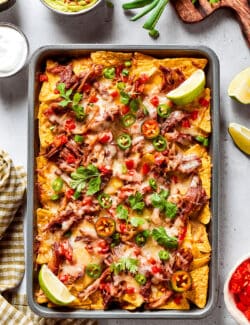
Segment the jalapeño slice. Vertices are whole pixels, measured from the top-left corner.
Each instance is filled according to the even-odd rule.
[[[153,140],[153,145],[156,151],[161,152],[165,150],[167,146],[167,143],[164,137],[160,135],[158,137]]]
[[[120,135],[117,139],[117,143],[120,149],[125,150],[129,148],[131,146],[132,142],[131,136],[128,134],[124,133]]]
[[[145,120],[142,125],[141,130],[142,133],[146,139],[152,139],[156,138],[159,134],[160,132],[160,128],[157,121],[153,119],[147,119],[149,120]]]
[[[97,233],[100,237],[108,237],[112,235],[115,231],[116,227],[115,222],[112,218],[108,217],[99,217],[95,224],[95,228]]]
[[[129,127],[135,123],[136,119],[136,117],[132,114],[127,114],[123,116],[121,122],[122,120],[122,125],[125,127]]]
[[[89,277],[96,279],[100,277],[101,273],[102,270],[100,265],[96,264],[88,264],[86,267],[86,272]]]
[[[109,194],[103,193],[101,193],[98,197],[98,201],[101,207],[106,209],[110,208],[112,204],[112,200]]]
[[[172,275],[171,282],[172,289],[177,292],[184,292],[190,289],[192,283],[192,279],[190,274],[188,272],[181,270],[176,272]]]
[[[167,104],[162,104],[157,107],[157,112],[158,116],[159,116],[163,118],[167,118],[169,115],[171,111],[171,106]]]

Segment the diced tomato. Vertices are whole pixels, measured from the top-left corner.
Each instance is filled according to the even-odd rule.
[[[91,95],[88,100],[90,104],[91,103],[95,103],[98,102],[98,97],[95,95]]]
[[[151,268],[153,274],[160,273],[162,270],[159,266],[155,265]]]
[[[40,74],[39,79],[40,82],[48,81],[48,76],[45,74]]]
[[[150,103],[154,106],[156,107],[159,106],[159,98],[156,96],[154,96],[150,99]]]
[[[242,311],[249,320],[250,320],[250,258],[249,258],[240,265],[233,274],[230,280],[229,285],[229,289],[232,294],[233,292],[235,302],[238,309]]]
[[[72,189],[68,189],[65,193],[66,198],[69,199],[73,196],[74,192],[74,190]]]
[[[101,290],[103,290],[109,293],[110,291],[110,283],[100,283],[99,288]]]
[[[243,304],[244,303],[238,302],[236,305],[238,309],[242,311],[242,312],[246,311],[247,307]]]
[[[83,202],[82,201],[83,206],[87,206],[92,204],[93,202],[92,197],[90,196],[85,196]]]
[[[87,93],[90,92],[91,88],[91,86],[87,83],[85,83],[82,89],[84,93],[85,92]]]
[[[190,128],[190,123],[188,119],[183,119],[182,124],[181,122],[182,126],[182,127],[186,128]]]
[[[115,91],[111,92],[111,96],[114,98],[118,97],[119,93],[117,90],[113,90]]]
[[[175,296],[173,300],[174,300],[174,301],[177,305],[181,304],[182,296],[180,295],[176,295],[178,296]]]
[[[244,313],[247,319],[250,321],[250,308],[248,308]]]
[[[74,155],[70,153],[69,153],[66,158],[66,162],[69,164],[75,163],[76,161],[76,159]]]
[[[99,140],[99,141],[101,144],[105,144],[109,142],[111,139],[110,135],[108,134],[104,134]]]
[[[63,242],[60,242],[59,247],[59,254],[65,257],[68,261],[72,261],[72,247],[70,245],[68,240],[64,240]]]
[[[134,161],[132,160],[129,160],[125,161],[125,162],[127,169],[131,170],[132,169],[134,168]]]
[[[134,249],[134,253],[137,257],[138,256],[141,254],[141,249],[139,247],[135,247]]]
[[[65,124],[65,128],[67,131],[71,131],[76,128],[76,125],[74,120],[73,119],[70,119],[66,120]]]
[[[135,288],[133,287],[128,287],[127,289],[126,287],[126,292],[127,294],[131,294],[135,293]]]
[[[184,240],[187,230],[187,226],[185,226],[185,228],[184,226],[179,234],[179,237],[178,238],[180,242]]]
[[[122,115],[126,115],[130,110],[130,107],[125,105],[123,107],[122,105],[121,111]]]
[[[192,111],[191,114],[191,118],[192,120],[196,120],[198,117],[198,111]]]
[[[151,256],[148,260],[149,263],[152,264],[156,264],[156,260],[152,257]]]
[[[68,140],[66,136],[64,135],[57,135],[54,139],[54,143],[56,147],[58,147],[66,143],[67,143]]]
[[[150,169],[150,165],[146,163],[145,162],[142,166],[142,173],[143,175],[147,175],[149,173]]]
[[[120,231],[121,233],[125,233],[127,230],[127,228],[126,223],[121,223],[120,226]]]
[[[64,283],[68,281],[69,279],[69,274],[61,274],[63,275],[59,275],[59,280]]]
[[[104,240],[100,240],[102,241],[98,242],[98,247],[100,247],[100,251],[99,249],[98,253],[104,254],[108,252],[110,247],[109,248],[109,244]]]
[[[44,110],[44,115],[48,117],[52,115],[54,113],[54,109],[51,107],[49,107],[45,112]]]
[[[59,94],[60,93],[58,89],[55,89],[54,92],[54,94]]]
[[[121,73],[124,68],[124,66],[122,63],[120,66],[119,64],[116,68],[116,76],[119,77]]]
[[[140,84],[144,84],[145,83],[149,80],[149,76],[146,74],[144,73],[140,75],[139,79],[138,79]]]
[[[172,175],[171,180],[174,184],[177,184],[178,182],[178,177],[176,175]]]
[[[122,75],[121,78],[122,82],[127,83],[128,81],[128,76],[126,76]]]
[[[208,107],[209,105],[209,101],[208,100],[204,98],[200,98],[199,100],[199,104],[205,107]]]
[[[157,151],[154,155],[154,163],[159,166],[165,161],[165,158],[163,154],[158,152]]]
[[[110,172],[111,171],[104,166],[99,166],[98,168],[101,172],[101,173],[105,175],[105,174],[109,174]]]

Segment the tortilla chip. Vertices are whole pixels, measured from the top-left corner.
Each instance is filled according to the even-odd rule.
[[[185,155],[194,154],[198,156],[201,160],[202,161],[201,166],[199,169],[199,175],[201,179],[202,183],[202,186],[205,190],[208,197],[209,199],[211,196],[211,158],[204,147],[198,144],[197,144],[188,149],[185,153]]]
[[[208,239],[208,235],[205,226],[199,222],[195,221],[190,221],[191,227],[192,238],[193,242],[199,250],[200,252],[207,253],[211,252],[211,246]]]
[[[41,150],[45,150],[49,145],[49,144],[53,142],[54,136],[51,131],[50,128],[51,124],[52,125],[48,119],[44,114],[44,112],[48,109],[49,105],[45,103],[41,103],[39,107],[38,117],[39,121],[39,136],[41,147],[42,147]]]
[[[193,270],[201,267],[208,264],[210,260],[210,254],[208,253],[204,253],[206,254],[203,254],[199,257],[194,259],[192,263],[191,264],[191,269]]]
[[[182,310],[188,310],[190,309],[190,305],[188,301],[185,297],[182,297],[178,304],[172,299],[171,299],[165,304],[159,307],[158,309],[165,309]]]
[[[91,66],[92,64],[92,60],[90,58],[86,57],[87,58],[76,59],[72,60],[72,68],[74,73],[78,76],[82,75],[85,71],[87,72]]]
[[[206,304],[207,295],[208,287],[208,283],[209,267],[206,265],[202,267],[194,270],[190,272],[190,274],[192,278],[192,284],[191,289],[184,294],[185,297],[191,301],[200,308],[204,308]]]
[[[92,52],[90,55],[91,58],[94,64],[99,64],[105,66],[103,67],[115,66],[123,64],[124,62],[132,59],[132,53],[111,52],[107,51],[98,51],[96,52]]]
[[[53,74],[47,71],[46,70],[46,74],[48,78],[48,81],[43,82],[39,96],[39,101],[42,102],[46,102],[53,101],[59,98],[59,94],[57,94],[53,91],[56,89],[57,83],[58,83],[60,79],[59,75]],[[47,60],[46,67],[46,69],[55,66],[56,64],[55,62],[51,60]]]
[[[124,309],[131,310],[133,310],[139,307],[143,304],[144,300],[144,299],[141,294],[137,293],[133,293],[135,294],[124,294],[121,299],[122,304]]]
[[[211,218],[211,213],[209,205],[209,203],[207,203],[201,211],[197,218],[198,221],[206,225],[210,222]]]
[[[54,193],[54,191],[52,187],[52,182],[57,176],[56,172],[58,168],[55,164],[49,161],[43,156],[39,156],[36,160],[37,164],[37,169],[38,191],[40,196],[40,200],[44,207],[48,209],[50,208],[51,209],[55,211],[59,209],[60,207],[60,203],[56,201],[52,201],[50,198]]]

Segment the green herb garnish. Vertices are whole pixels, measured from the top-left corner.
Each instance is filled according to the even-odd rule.
[[[70,183],[71,188],[75,189],[75,192],[74,197],[77,199],[80,195],[81,191],[86,187],[87,187],[87,195],[92,195],[96,193],[100,190],[101,180],[101,178],[99,170],[93,165],[91,164],[86,167],[80,166],[82,167],[77,168],[77,170],[71,174],[72,181]]]
[[[153,237],[157,242],[158,244],[166,248],[166,249],[169,248],[171,249],[179,247],[178,246],[178,239],[175,237],[169,237],[164,227],[160,226],[162,227],[156,228],[155,227],[152,231],[152,235]]]
[[[145,205],[145,203],[144,203],[142,194],[138,192],[136,192],[135,195],[130,195],[128,199],[130,205],[132,209],[138,211],[142,211],[144,209]]]
[[[112,263],[110,267],[112,273],[113,271],[115,274],[119,274],[119,273],[127,271],[134,274],[135,273],[137,272],[138,268],[138,260],[131,258],[123,257],[125,258],[121,258],[117,263]]]

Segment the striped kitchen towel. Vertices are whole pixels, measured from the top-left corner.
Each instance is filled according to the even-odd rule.
[[[23,227],[23,214],[22,204],[24,200],[26,185],[26,174],[23,168],[14,166],[9,155],[0,149],[0,325],[7,325],[67,325],[71,324],[78,325],[97,325],[96,321],[88,320],[66,320],[44,319],[34,314],[27,305],[26,299],[25,295],[19,295],[12,291],[19,284],[23,277],[25,268],[24,248]]]

